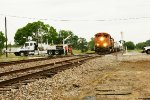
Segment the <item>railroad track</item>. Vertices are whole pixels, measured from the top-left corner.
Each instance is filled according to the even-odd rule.
[[[6,62],[0,62],[0,67],[8,66],[16,64],[26,63],[38,61],[48,60],[53,59],[59,58],[70,57],[72,55],[67,55],[69,56],[57,56],[51,57],[37,58],[25,60],[14,61]]]
[[[18,88],[18,84],[25,84],[35,81],[37,79],[50,77],[58,73],[59,72],[69,68],[73,68],[71,67],[82,64],[83,62],[89,59],[92,59],[96,57],[100,57],[98,56],[91,56],[87,55],[83,56],[82,54],[82,56],[66,59],[61,61],[57,61],[52,63],[42,65],[38,65],[33,67],[27,68],[16,70],[0,73],[0,79],[2,79],[2,81],[0,81],[0,93],[5,93],[7,91],[11,91],[12,88]]]

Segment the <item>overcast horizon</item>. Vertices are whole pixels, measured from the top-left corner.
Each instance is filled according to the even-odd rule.
[[[33,21],[37,21],[40,19],[47,19],[45,20],[40,20],[44,22],[44,23],[54,27],[55,28],[56,28],[58,32],[60,29],[69,30],[80,37],[86,38],[88,42],[92,36],[93,38],[95,34],[99,32],[106,32],[112,35],[113,38],[118,42],[121,38],[120,32],[124,32],[124,40],[127,41],[133,41],[134,43],[143,42],[149,39],[150,39],[150,10],[149,12],[150,6],[150,0],[110,0],[56,0],[4,0],[0,0],[0,32],[1,30],[4,34],[4,26],[5,28],[4,20],[5,16],[7,17],[8,39],[8,43],[13,43],[14,39],[13,39],[17,30],[18,29],[23,27],[28,23],[35,22]],[[36,18],[34,19],[28,19],[30,18]],[[27,17],[28,18],[23,18],[23,17]],[[64,20],[68,20],[69,21],[64,21]]]

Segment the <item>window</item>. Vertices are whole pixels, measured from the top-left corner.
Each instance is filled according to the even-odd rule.
[[[106,38],[110,35],[105,34],[104,37],[106,37]]]
[[[30,45],[29,44],[29,43],[25,43],[25,47]]]
[[[30,43],[30,46],[34,45],[32,44],[34,43]]]

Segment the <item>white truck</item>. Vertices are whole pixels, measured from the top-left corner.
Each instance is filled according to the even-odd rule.
[[[36,45],[38,44],[34,41],[27,41],[29,42],[25,42],[24,46],[20,48],[16,49],[18,50],[13,53],[17,56],[26,56],[30,55],[43,54],[45,53],[49,55],[60,55],[65,53],[65,47],[69,48],[68,47],[68,45],[67,44],[61,45],[60,46],[56,45],[51,46],[47,44],[40,44]]]
[[[150,54],[150,46],[147,46],[143,48],[143,53],[146,52],[148,54]]]

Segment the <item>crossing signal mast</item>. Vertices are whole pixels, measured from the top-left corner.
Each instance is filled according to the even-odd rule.
[[[121,36],[121,40],[119,41],[121,45],[121,49],[124,50],[124,46],[125,40],[124,42],[123,32],[120,32]]]

